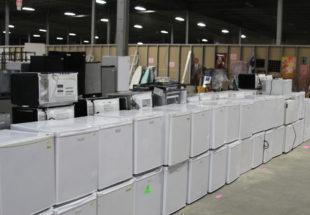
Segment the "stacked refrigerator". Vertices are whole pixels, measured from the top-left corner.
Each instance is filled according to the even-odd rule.
[[[242,154],[241,153],[241,146],[242,146],[240,141],[237,141],[227,145],[228,149],[227,156],[227,166],[226,183],[229,184],[235,181],[240,176],[241,172],[240,173],[241,158]]]

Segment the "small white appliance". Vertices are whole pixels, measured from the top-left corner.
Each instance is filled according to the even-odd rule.
[[[305,101],[305,110],[304,127],[304,141],[308,141],[310,138],[310,99],[306,98]]]
[[[103,116],[115,118],[129,118],[133,120],[133,156],[134,160],[133,169],[133,173],[136,175],[146,172],[159,167],[163,165],[163,158],[164,160],[163,151],[164,153],[165,127],[163,113],[161,112],[150,110],[130,110],[132,111],[127,111],[111,112],[102,114],[99,116]]]
[[[227,116],[226,117],[227,121],[226,126],[226,136],[225,143],[231,143],[239,139],[240,125],[240,104],[233,102],[227,102],[226,105],[226,112]]]
[[[46,120],[58,120],[69,119],[74,118],[75,114],[74,107],[74,105],[71,106],[61,107],[48,108],[44,110],[44,112],[46,116]],[[42,109],[41,110],[42,112]]]
[[[135,182],[133,179],[124,183],[114,186],[102,191],[97,193],[97,215],[125,215],[123,214],[130,215],[135,215],[134,212],[134,198]]]
[[[164,112],[165,126],[164,132],[165,136],[165,143],[164,152],[165,156],[164,161],[164,165],[172,166],[176,164],[180,163],[189,159],[189,155],[191,138],[191,112],[183,109],[175,110],[167,108],[167,106],[162,106],[154,109]]]
[[[226,183],[229,184],[236,180],[240,175],[240,171],[241,153],[241,142],[239,141],[237,141],[227,145],[228,149],[227,156],[228,156],[227,161],[227,166]]]
[[[119,99],[117,98],[113,99],[104,99],[94,100],[93,102],[94,114],[100,114],[105,112],[109,112],[118,111],[120,110],[120,106]]]
[[[162,200],[163,178],[163,172],[162,168],[160,168],[152,172],[139,176],[135,178],[134,201],[134,215],[160,215],[162,212]]]
[[[224,145],[224,146],[216,150],[211,150],[210,153],[209,181],[208,192],[211,193],[217,190],[223,186],[224,186],[226,181],[227,161],[227,153],[228,149],[226,145]]]
[[[17,124],[12,125],[11,128],[15,130],[51,132],[55,135],[55,144],[56,174],[56,205],[71,201],[87,195],[97,190],[98,178],[97,171],[98,173],[98,143],[99,141],[98,128],[82,123],[75,119],[69,119],[65,120],[58,120],[34,122],[29,123]]]
[[[298,113],[299,119],[303,119],[304,118],[305,110],[305,92],[294,92],[293,94],[292,92],[292,97],[297,100],[298,100]]]
[[[201,198],[206,195],[208,191],[209,177],[210,152],[207,152],[197,157],[189,159],[188,176],[187,197],[187,204],[190,204]]]
[[[95,126],[99,128],[99,146],[98,181],[98,185],[97,189],[101,190],[111,186],[122,182],[127,180],[131,178],[133,173],[133,127],[132,120],[128,118],[114,118],[102,117],[98,115],[97,116],[93,116],[77,118],[75,119],[82,124],[86,124],[90,126]]]
[[[144,109],[151,108],[153,107],[152,92],[144,92],[142,93],[137,93],[132,96],[132,99],[135,104],[135,108],[138,109]]]
[[[188,181],[187,177],[188,171],[188,161],[184,162],[176,165],[167,167],[163,167],[163,172],[164,176],[163,181],[163,196],[162,215],[169,215],[177,211],[186,206],[187,188]]]
[[[298,114],[298,100],[294,99],[290,99],[285,101],[286,104],[285,109],[285,124],[287,125],[293,123],[297,121],[299,117]]]
[[[269,110],[267,110],[266,101],[266,96],[250,96],[246,98],[249,99],[251,99],[253,102],[253,113],[252,117],[253,123],[252,122],[253,128],[252,134],[258,133],[265,130],[265,126],[266,116],[265,112]]]
[[[283,152],[286,153],[290,152],[295,147],[296,143],[297,133],[296,134],[295,122],[294,124],[290,124],[285,126],[285,135],[283,147]]]
[[[253,141],[253,145],[252,162],[252,168],[255,168],[259,166],[263,163],[264,146],[265,136],[265,132],[261,132],[256,134],[252,136]]]
[[[271,146],[272,150],[272,157],[276,157],[282,154],[283,152],[284,137],[285,133],[285,128],[286,127],[282,126],[275,129],[274,130],[274,142],[272,142],[270,146]]]
[[[271,95],[283,95],[283,79],[281,78],[277,79],[274,79],[272,82],[272,86]]]
[[[241,153],[240,170],[240,174],[242,174],[252,169],[253,151],[253,139],[252,137],[247,139],[241,140]]]
[[[270,108],[269,111],[271,115],[269,119],[269,120],[272,119],[272,126],[273,128],[281,126],[285,125],[284,124],[284,117],[283,117],[285,114],[285,98],[282,96],[274,96],[273,105],[274,105],[271,110]]]
[[[237,100],[235,101],[240,103],[240,125],[239,138],[240,140],[248,138],[252,136],[254,124],[253,126],[253,115],[254,117],[253,110],[254,102],[249,100]]]
[[[0,215],[27,215],[37,213],[51,207],[55,202],[55,167],[54,142],[53,135],[45,133],[33,133],[8,130],[1,130],[0,135]]]
[[[304,125],[304,120],[298,120],[295,124],[294,122],[294,126],[296,133],[296,142],[294,146],[295,148],[302,144],[303,143],[303,139]]]
[[[292,79],[284,79],[283,82],[283,96],[286,98],[290,98],[292,94]]]
[[[54,208],[54,215],[97,215],[97,202],[96,195],[95,193],[91,195],[73,202],[67,204],[60,207]]]

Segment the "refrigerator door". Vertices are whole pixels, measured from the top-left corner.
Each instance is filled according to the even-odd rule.
[[[190,204],[206,195],[207,195],[208,186],[209,182],[209,171],[210,157],[210,153],[208,152],[198,157],[194,158],[193,158],[189,160],[188,176],[187,197],[187,204]]]
[[[8,130],[1,130],[0,133],[0,214],[7,215],[27,215],[37,213],[51,207],[55,202],[55,166],[54,143],[53,136],[49,134],[23,132]]]
[[[166,167],[163,168],[164,175],[163,196],[163,202],[162,215],[169,215],[177,211],[186,206],[187,186],[188,161],[187,163],[187,161],[180,164],[174,166]]]
[[[249,139],[242,140],[241,143],[241,153],[240,170],[240,174],[242,174],[250,170],[251,170],[252,166],[253,154],[253,138],[247,138]]]
[[[222,187],[225,183],[226,179],[227,163],[227,153],[228,149],[226,145],[217,150],[211,150],[210,153],[210,164],[209,183],[209,187],[208,192],[211,193],[217,190]]]
[[[285,125],[285,135],[283,148],[283,152],[286,153],[290,152],[294,147],[296,144],[297,132],[296,134],[295,124]]]
[[[96,194],[93,194],[89,196],[84,198],[70,203],[60,207],[54,209],[54,214],[57,215],[97,215],[97,205]]]
[[[135,215],[134,212],[134,196],[135,184],[134,180],[130,180],[130,181],[124,183],[110,188],[101,192],[100,191],[97,195],[97,215]]]
[[[228,144],[228,149],[227,168],[226,183],[229,184],[236,180],[240,175],[241,156],[241,146],[242,146],[240,141],[235,142],[230,144]]]
[[[134,193],[134,214],[137,215],[157,215],[161,214],[162,197],[163,181],[163,176],[162,169],[157,170],[157,171],[140,176],[134,179],[136,180],[136,181]]]
[[[264,145],[265,132],[261,132],[253,136],[253,143],[252,164],[252,168],[255,168],[262,164],[263,161]]]

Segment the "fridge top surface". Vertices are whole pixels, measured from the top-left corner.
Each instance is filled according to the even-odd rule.
[[[12,125],[12,129],[16,128],[19,130],[21,129],[29,131],[37,131],[53,133],[57,136],[69,136],[75,134],[79,134],[89,132],[93,132],[98,131],[99,128],[92,125],[83,123],[75,118],[70,119],[60,120],[55,120],[41,121],[25,123],[17,124]]]
[[[53,138],[53,134],[34,132],[26,132],[11,130],[0,130],[0,148],[5,147],[12,147],[30,144],[35,143],[41,141],[47,140],[48,139]]]
[[[179,107],[176,106],[175,108],[171,107],[169,106],[171,105],[166,105],[168,106],[162,106],[153,108],[156,110],[161,111],[166,115],[168,114],[169,115],[178,116],[182,116],[191,114],[191,111],[185,108]]]
[[[136,120],[143,120],[155,118],[162,117],[164,116],[163,112],[159,111],[154,111],[154,110],[150,108],[151,109],[135,110],[124,110],[120,111],[103,113],[97,116],[110,117],[125,118],[123,117],[129,118],[135,121]]]
[[[197,104],[174,104],[170,105],[166,105],[167,109],[178,110],[190,111],[192,113],[198,113],[206,111],[211,110],[211,107],[201,105]]]
[[[132,124],[132,119],[128,118],[115,118],[99,116],[95,115],[96,116],[89,116],[76,118],[76,122],[77,121],[81,123],[89,124],[91,126],[96,126],[100,128],[100,129],[112,127],[125,125]]]

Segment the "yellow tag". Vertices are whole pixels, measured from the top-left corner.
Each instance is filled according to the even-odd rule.
[[[53,142],[49,141],[45,143],[48,145],[53,144],[51,143]]]
[[[132,128],[132,125],[129,125],[129,128]]]
[[[52,148],[52,146],[48,146],[45,148],[50,149]]]
[[[132,190],[133,186],[132,184],[130,187],[126,189],[126,192],[128,192]]]
[[[93,136],[97,136],[97,133],[93,133]]]
[[[94,203],[92,202],[91,201],[90,206],[94,206]]]

